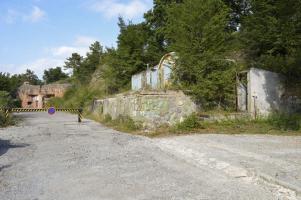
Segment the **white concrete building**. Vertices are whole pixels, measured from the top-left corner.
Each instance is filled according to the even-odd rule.
[[[272,113],[272,112],[283,111],[285,102],[284,96],[285,92],[284,84],[283,83],[283,78],[279,74],[261,69],[251,68],[250,70],[241,72],[237,76],[237,104],[238,110],[242,111],[246,111],[256,116],[266,116]]]

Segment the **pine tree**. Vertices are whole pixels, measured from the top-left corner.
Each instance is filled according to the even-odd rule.
[[[289,0],[285,1],[277,0],[251,0],[251,12],[248,16],[244,18],[242,25],[242,40],[245,44],[245,48],[248,58],[249,67],[259,67],[284,74],[290,81],[300,79],[301,75],[301,1],[297,0]]]
[[[235,82],[233,81],[235,77],[235,65],[231,62],[225,59],[225,52],[227,52],[227,48],[231,33],[227,28],[230,20],[229,17],[230,9],[220,0],[187,0],[182,4],[175,4],[169,9],[168,16],[168,27],[166,31],[168,39],[172,42],[170,49],[178,53],[179,58],[177,66],[175,70],[174,75],[184,89],[192,91],[192,95],[204,106],[224,106],[233,104],[234,90]]]

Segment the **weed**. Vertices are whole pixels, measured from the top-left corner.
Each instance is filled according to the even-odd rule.
[[[135,123],[133,119],[127,116],[121,116],[121,115],[116,118],[118,119],[112,120],[112,123],[120,129],[122,130],[129,131],[135,131],[140,129],[140,126],[136,123]]]
[[[112,121],[112,119],[111,115],[107,114],[103,117],[103,121],[104,123],[108,123]]]
[[[201,128],[203,128],[202,124],[201,124],[200,120],[196,114],[193,114],[189,116],[182,122],[178,123],[174,126],[174,129],[177,131],[189,131]]]
[[[8,126],[13,125],[16,123],[15,118],[10,115],[7,119],[2,112],[1,114],[0,112],[0,127],[4,127]]]
[[[115,128],[117,130],[131,133],[137,131],[141,129],[141,125],[133,120],[133,119],[127,116],[123,116],[121,115],[116,118],[117,119],[112,119],[111,115],[107,114],[103,115],[99,115],[93,114],[90,113],[85,116],[95,121],[97,121],[109,127]]]
[[[267,118],[267,122],[274,127],[285,131],[289,130],[296,131],[300,130],[301,126],[301,116],[297,114],[292,114],[292,115],[281,113],[276,113],[274,114],[273,114]]]

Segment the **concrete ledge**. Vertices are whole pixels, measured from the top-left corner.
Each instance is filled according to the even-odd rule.
[[[126,93],[116,95],[116,96],[100,100],[95,100],[93,106],[93,112],[100,114],[105,115],[109,114],[114,120],[119,116],[126,116],[130,117],[135,121],[141,123],[143,127],[148,128],[155,128],[165,124],[170,125],[183,121],[185,117],[186,117],[197,111],[197,107],[195,103],[187,96],[183,92],[179,91],[147,91],[143,91]]]

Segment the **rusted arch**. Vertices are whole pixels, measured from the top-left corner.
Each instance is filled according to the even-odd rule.
[[[175,57],[176,55],[176,53],[175,52],[171,52],[166,54],[161,58],[161,59],[158,66],[159,83],[161,89],[163,89],[165,87],[164,78],[164,73],[163,69],[164,71],[163,65],[164,61],[169,57]]]

